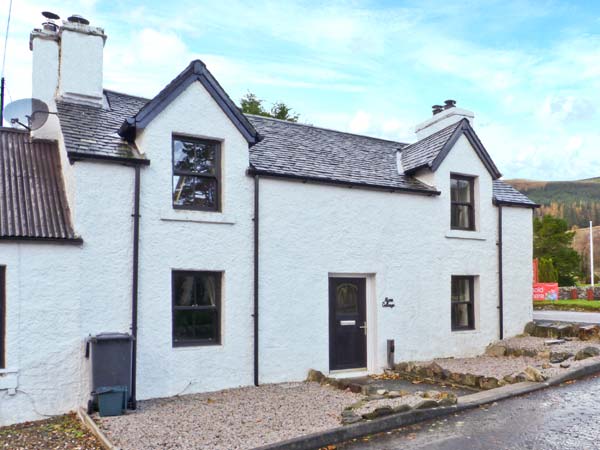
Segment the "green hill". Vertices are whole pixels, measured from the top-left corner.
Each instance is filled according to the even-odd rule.
[[[596,224],[600,225],[600,178],[593,178],[576,181],[538,181],[517,179],[513,180],[504,180],[509,184],[522,192],[542,207],[536,211],[536,215],[550,214],[565,219],[570,226],[585,227],[589,226],[590,219]]]

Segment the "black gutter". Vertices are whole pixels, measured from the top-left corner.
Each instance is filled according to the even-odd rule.
[[[69,160],[71,164],[78,161],[96,161],[117,163],[132,166],[149,165],[151,160],[145,159],[124,157],[120,157],[96,154],[92,154],[79,152],[69,151],[67,153]]]
[[[504,324],[503,285],[503,230],[502,209],[502,205],[498,205],[498,275],[499,302],[498,306],[499,314],[499,339],[502,340],[504,336]]]
[[[254,289],[253,312],[253,320],[254,330],[253,334],[254,356],[254,385],[259,386],[259,175],[255,175],[254,178],[254,259]]]
[[[134,209],[133,215],[134,221],[133,237],[132,286],[132,316],[131,323],[132,345],[131,392],[131,398],[130,405],[131,409],[136,409],[136,381],[137,353],[137,338],[138,316],[138,302],[139,244],[140,198],[140,182],[141,174],[140,165],[135,166]]]
[[[536,209],[540,207],[540,205],[535,203],[525,203],[506,201],[502,201],[494,200],[493,202],[496,206],[501,207],[499,206],[520,207],[525,208]]]
[[[75,238],[55,238],[43,237],[21,236],[0,236],[0,241],[8,241],[25,242],[40,243],[54,244],[75,245],[79,245],[83,244],[83,239],[79,237]]]
[[[302,182],[304,183],[311,182],[328,185],[343,186],[351,188],[357,188],[377,190],[395,193],[410,193],[428,196],[436,196],[441,194],[441,192],[436,190],[429,190],[416,188],[398,187],[364,183],[353,182],[341,180],[329,179],[308,176],[298,175],[274,173],[253,168],[249,168],[246,173],[251,176],[255,176],[259,175],[263,177],[280,179],[284,179]]]

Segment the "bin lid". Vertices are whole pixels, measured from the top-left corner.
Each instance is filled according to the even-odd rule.
[[[114,332],[104,332],[90,337],[90,341],[102,341],[123,340],[131,340],[134,338],[130,334],[126,333]]]

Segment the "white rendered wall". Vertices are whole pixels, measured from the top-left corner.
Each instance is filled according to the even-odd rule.
[[[0,265],[6,265],[6,327],[6,370],[0,369],[0,373],[15,371],[17,373],[0,375],[0,383],[3,377],[15,377],[16,392],[0,388],[0,425],[43,418],[47,415],[64,413],[74,409],[79,403],[80,381],[80,370],[83,363],[83,348],[80,333],[80,316],[78,287],[75,281],[79,279],[79,256],[82,250],[76,246],[28,243],[1,243],[0,248]]]
[[[196,82],[191,85],[147,126],[136,142],[152,163],[142,170],[141,208],[139,332],[138,337],[138,399],[214,390],[252,383],[253,365],[252,310],[253,306],[253,180],[245,174],[248,164],[248,144],[200,83]],[[223,271],[222,312],[222,342],[219,346],[172,347],[171,274],[172,269]],[[222,212],[181,211],[172,209],[172,133],[222,140]]]
[[[377,324],[377,343],[370,358],[377,365],[370,370],[381,370],[386,361],[386,339],[396,339],[396,360],[420,360],[436,357],[473,355],[482,351],[489,343],[498,338],[497,209],[492,203],[492,179],[466,139],[461,137],[433,177],[437,188],[443,192],[438,198],[309,184],[269,179],[261,179],[260,248],[260,299],[261,303],[260,344],[261,383],[303,379],[309,367],[328,372],[328,273],[370,274],[374,284]],[[478,176],[478,232],[450,232],[450,175],[451,171]],[[478,275],[476,306],[476,329],[472,331],[451,332],[450,295],[452,275]],[[380,306],[385,297],[395,298],[396,307],[392,309]]]
[[[533,277],[532,262],[533,257],[532,248],[533,231],[532,226],[532,210],[528,208],[508,207],[502,207],[503,221],[503,243],[504,313],[505,320],[504,325],[505,338],[523,333],[526,322],[532,321],[532,281]]]

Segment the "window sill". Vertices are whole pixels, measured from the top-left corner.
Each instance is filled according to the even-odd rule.
[[[445,237],[451,239],[457,239],[474,240],[483,241],[487,240],[481,233],[480,231],[455,230],[454,230],[450,230],[446,232]]]
[[[202,223],[232,225],[236,223],[235,218],[227,216],[220,212],[170,209],[161,211],[160,220],[170,222],[179,222]]]
[[[476,334],[480,333],[480,330],[476,329],[466,329],[464,330],[451,330],[452,334]]]
[[[190,343],[188,344],[172,345],[172,349],[176,351],[189,351],[205,349],[215,349],[224,347],[222,343]]]

